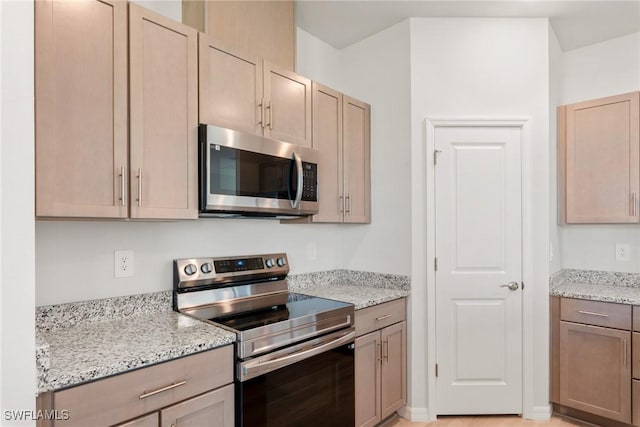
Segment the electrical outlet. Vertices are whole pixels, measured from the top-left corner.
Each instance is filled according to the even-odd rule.
[[[115,250],[114,253],[114,277],[117,278],[130,277],[134,276],[134,255],[133,250]]]
[[[625,244],[617,243],[615,249],[616,257],[616,261],[630,261],[630,244]]]

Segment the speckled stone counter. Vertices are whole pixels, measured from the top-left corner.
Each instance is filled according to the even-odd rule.
[[[290,275],[288,278],[290,290],[305,294],[342,301],[354,304],[356,310],[379,304],[409,295],[410,281],[408,276],[345,270],[334,270],[325,272]]]
[[[36,308],[36,363],[38,371],[38,393],[59,389],[139,368],[232,343],[236,339],[234,334],[212,325],[191,318],[172,311],[170,293],[150,294]]]
[[[625,304],[640,305],[640,274],[586,270],[565,269],[558,272],[551,276],[550,281],[550,295],[599,301]]]

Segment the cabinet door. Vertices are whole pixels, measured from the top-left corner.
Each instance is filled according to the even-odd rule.
[[[626,423],[631,423],[631,332],[594,326],[583,325],[562,321],[560,327],[560,401],[562,405]]]
[[[383,329],[381,332],[382,342],[382,369],[381,400],[382,420],[406,404],[406,391],[407,387],[406,376],[406,322],[401,322]]]
[[[273,138],[307,147],[312,147],[311,116],[311,80],[268,62],[263,61],[265,113],[265,123],[264,134]]]
[[[293,0],[264,1],[247,1],[207,0],[205,9],[206,23],[206,33],[218,39],[232,44],[248,52],[252,53],[290,70],[295,70],[296,27],[295,22],[295,5]],[[193,1],[183,2],[188,4]]]
[[[639,93],[615,96],[566,106],[566,223],[638,223],[638,203],[640,180],[639,166],[640,158],[640,128]]]
[[[633,424],[635,426],[640,426],[640,381],[636,380],[632,380],[632,392],[633,406],[632,404]]]
[[[318,150],[320,167],[318,181],[318,188],[321,200],[319,213],[313,216],[313,222],[323,222],[338,223],[343,221],[344,205],[342,171],[343,149],[342,126],[342,94],[317,83],[313,81],[312,85],[313,91],[312,95],[313,105],[313,148]]]
[[[154,412],[154,413],[132,420],[122,424],[118,424],[118,425],[114,427],[160,427],[159,420],[159,416],[158,412]]]
[[[129,32],[130,36],[130,146],[131,218],[186,219],[197,218],[198,209],[197,192],[197,98],[197,32],[193,29],[134,4],[130,4]]]
[[[344,130],[344,176],[345,208],[345,217],[344,222],[353,223],[370,223],[371,219],[370,214],[370,106],[347,96],[343,96]]]
[[[261,135],[263,126],[262,116],[264,112],[261,103],[263,88],[262,65],[260,60],[256,57],[232,48],[217,40],[204,34],[199,33],[199,117],[200,123],[211,124]]]
[[[355,340],[355,390],[356,420],[355,425],[358,427],[367,427],[376,425],[381,419],[380,397],[381,387],[381,359],[382,355],[381,348],[380,332],[376,331],[366,335],[359,337]]]
[[[161,426],[187,427],[234,427],[234,387],[232,384],[216,390],[185,401],[165,409],[161,410]]]
[[[116,218],[126,217],[128,213],[126,199],[121,192],[124,185],[127,163],[127,3],[119,1],[98,1],[94,0],[68,1],[41,0],[35,2],[35,113],[36,215],[44,217],[93,217]]]

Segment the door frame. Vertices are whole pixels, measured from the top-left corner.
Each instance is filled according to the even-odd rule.
[[[428,419],[435,420],[438,413],[437,402],[435,367],[436,361],[436,292],[435,273],[433,260],[436,256],[435,245],[435,175],[434,156],[436,127],[507,127],[520,129],[522,147],[522,258],[522,280],[525,285],[522,294],[522,370],[522,405],[524,418],[540,418],[534,411],[533,392],[534,388],[533,331],[533,246],[532,221],[533,215],[532,207],[533,197],[531,118],[526,116],[472,117],[426,117],[426,210],[426,293],[427,307],[426,314],[427,320],[427,363]]]

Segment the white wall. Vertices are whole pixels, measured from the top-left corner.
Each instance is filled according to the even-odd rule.
[[[533,345],[525,356],[533,359],[530,366],[525,365],[525,370],[533,369],[535,376],[532,389],[525,388],[524,416],[542,418],[548,415],[548,303],[549,193],[549,93],[548,20],[542,19],[412,18],[411,22],[412,164],[412,232],[413,236],[412,291],[412,307],[427,307],[426,295],[414,292],[416,288],[421,289],[426,281],[426,224],[425,127],[425,118],[430,117],[463,116],[530,116],[532,132],[532,175],[534,179],[532,191],[534,214],[532,219],[534,283],[527,283],[533,298]],[[427,408],[427,396],[419,396],[417,390],[410,404],[417,408]],[[411,366],[412,375],[419,375],[425,370],[414,362]],[[423,317],[413,314],[411,321],[425,325]],[[419,340],[419,336],[412,334],[410,339]]]
[[[324,224],[302,225],[294,224],[282,225],[278,221],[249,219],[240,220],[228,219],[205,219],[194,221],[156,222],[36,222],[36,306],[168,290],[172,290],[172,259],[200,256],[228,256],[281,251],[288,252],[292,273],[312,272],[345,267],[342,248],[341,233],[350,226]],[[114,278],[113,250],[132,249],[134,253],[134,278]],[[398,271],[398,266],[388,266],[387,272],[393,273]],[[312,244],[316,247],[316,259],[311,258]]]
[[[34,296],[35,292],[34,263],[34,194],[33,55],[33,2],[11,2],[1,1],[0,6],[0,34],[1,44],[0,91],[2,95],[0,121],[1,136],[0,155],[0,330],[1,343],[0,376],[0,425],[34,425],[34,421],[22,422],[11,421],[5,418],[5,410],[31,410],[35,408],[35,375]]]
[[[391,268],[398,274],[409,274],[410,270],[410,183],[410,105],[408,29],[408,20],[342,50],[338,50],[298,28],[297,68],[300,73],[371,105],[371,181],[372,225],[344,227],[340,230],[342,243],[342,257],[345,268],[383,272]]]
[[[176,21],[182,22],[182,4],[181,0],[131,0],[134,2],[146,8],[168,17]]]
[[[296,39],[296,72],[322,84],[343,92],[345,91],[341,57],[341,51],[335,48],[311,34],[298,27],[297,26]]]
[[[564,53],[563,69],[563,96],[560,103],[564,104],[633,91],[640,90],[640,32]],[[640,225],[567,225],[561,227],[562,237],[562,255],[564,268],[573,268],[640,273]],[[623,262],[615,260],[615,243],[627,243],[631,245],[631,261]]]
[[[564,76],[562,84],[562,104],[572,103],[595,98],[635,91],[640,89],[640,32],[625,36],[570,51],[564,52]]]
[[[550,222],[550,249],[551,253],[550,266],[550,273],[554,273],[562,268],[562,242],[561,238],[562,234],[557,222],[557,209],[558,205],[557,196],[557,190],[558,186],[557,177],[557,120],[556,107],[561,104],[563,70],[562,66],[563,62],[563,52],[553,28],[549,25],[549,130],[550,154],[549,159],[550,183],[550,210],[549,214]]]
[[[347,268],[380,272],[392,266],[400,274],[410,274],[411,258],[411,206],[410,98],[410,78],[409,21],[407,20],[346,48],[342,52],[342,61],[346,94],[371,104],[371,190],[372,224],[367,227],[351,227],[342,231],[344,256]]]

